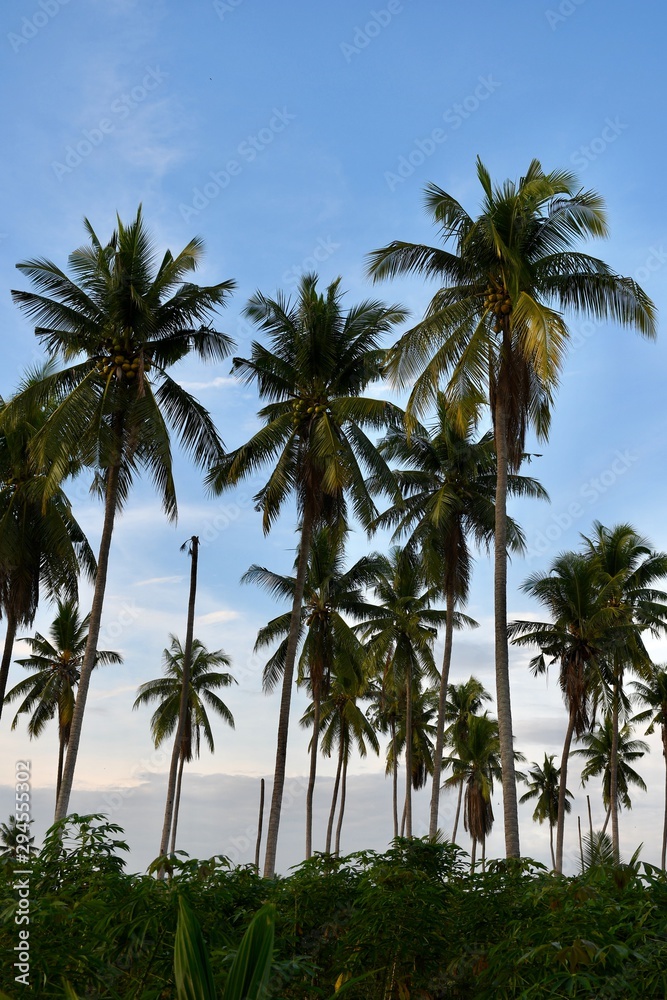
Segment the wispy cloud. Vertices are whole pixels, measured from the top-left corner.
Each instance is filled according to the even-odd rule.
[[[203,625],[234,620],[239,618],[241,614],[237,611],[229,610],[220,610],[218,611],[212,612],[197,618],[197,625]]]
[[[189,390],[216,389],[231,386],[238,386],[238,381],[231,377],[220,376],[208,381],[182,381],[179,383],[182,388]]]
[[[134,582],[133,586],[145,586],[157,584],[172,584],[180,583],[183,579],[183,575],[172,575],[174,576],[155,577],[144,580]]]

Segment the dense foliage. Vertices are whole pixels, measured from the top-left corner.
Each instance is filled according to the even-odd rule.
[[[338,992],[350,1000],[534,997],[663,998],[667,991],[667,879],[657,868],[644,864],[596,867],[573,879],[556,876],[527,860],[490,862],[485,873],[471,876],[465,854],[450,844],[400,840],[384,855],[364,851],[341,859],[318,854],[285,878],[262,880],[253,866],[232,868],[222,856],[202,863],[181,856],[168,880],[123,873],[121,829],[99,817],[76,817],[67,822],[62,839],[53,830],[33,864],[30,880],[30,993],[39,998],[90,997],[129,1000],[171,1000],[177,996],[174,980],[174,943],[181,899],[196,914],[210,958],[217,997],[222,996],[232,961],[251,918],[268,901],[276,907],[275,951],[268,996],[285,1000],[327,998]],[[18,940],[12,865],[0,866],[0,949],[9,956]],[[0,990],[12,998],[20,993],[9,961],[0,970]]]

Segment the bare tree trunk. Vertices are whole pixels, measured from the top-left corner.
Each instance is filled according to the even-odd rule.
[[[393,818],[394,840],[398,837],[399,833],[398,818],[398,765],[396,747],[396,725],[395,720],[392,720],[391,727],[392,753],[392,780],[393,784],[392,793]]]
[[[7,627],[2,659],[0,666],[0,717],[1,717],[4,700],[11,663],[12,654],[17,628],[17,620],[10,608],[6,613]]]
[[[455,819],[452,837],[452,843],[456,842],[457,831],[460,815],[463,793],[463,780],[459,784],[457,807],[455,817]]]
[[[189,596],[185,642],[183,653],[181,692],[178,724],[171,756],[164,821],[159,852],[159,857],[165,856],[168,849],[174,811],[174,802],[178,765],[184,749],[190,690],[190,679],[197,580],[199,538],[193,535],[190,541],[191,567]],[[165,875],[161,870],[160,875]]]
[[[343,746],[342,741],[339,750],[338,761],[331,806],[327,828],[326,842],[325,851],[327,854],[331,852],[331,844],[333,832],[333,826],[336,807],[340,783],[343,761]]]
[[[589,831],[591,845],[593,842],[593,831],[592,812],[591,808],[590,795],[587,794],[587,806],[589,822]]]
[[[618,804],[618,752],[619,730],[619,703],[622,684],[622,673],[618,672],[614,685],[612,711],[612,741],[610,759],[610,805],[613,853],[614,861],[617,865],[620,860],[620,854]]]
[[[550,822],[549,826],[550,830],[550,848],[552,864],[552,868],[555,873],[556,870],[556,862],[554,850],[553,827],[553,823]]]
[[[283,676],[278,728],[274,777],[267,835],[267,840],[264,867],[264,878],[272,878],[275,873],[275,864],[286,767],[289,720],[295,660],[300,629],[302,604],[313,529],[313,513],[311,504],[307,504],[303,514],[297,570]]]
[[[336,832],[335,849],[335,855],[340,856],[340,843],[343,820],[345,808],[346,796],[346,782],[348,762],[348,753],[346,748],[344,758],[342,771],[340,807]]]
[[[81,668],[62,778],[55,814],[55,821],[62,819],[67,815],[81,736],[82,726],[90,680],[96,659],[108,569],[108,562],[117,503],[119,465],[112,465],[108,470],[105,494],[105,508],[103,526],[97,563],[97,569],[85,651]]]
[[[507,427],[504,396],[504,385],[500,384],[496,395],[494,432],[497,461],[497,475],[495,505],[494,572],[495,643],[496,688],[498,723],[502,776],[505,842],[507,857],[520,857],[520,851],[517,795],[515,769],[509,671],[509,656],[507,630],[507,513],[506,509],[508,464]]]
[[[449,588],[446,598],[446,616],[444,650],[440,682],[438,712],[436,727],[436,738],[433,765],[432,789],[430,809],[429,838],[433,841],[437,835],[440,792],[440,785],[444,739],[446,697],[448,688],[453,640],[454,610],[454,601],[453,588]]]
[[[602,838],[606,832],[607,827],[611,816],[611,804],[607,810],[603,827],[600,835]]]
[[[405,834],[408,839],[412,839],[412,761],[413,757],[412,734],[412,666],[408,664],[406,671],[406,747],[405,751],[406,769],[405,814]]]
[[[260,782],[260,799],[258,821],[258,828],[255,852],[255,866],[259,872],[260,858],[260,853],[263,821],[265,790],[265,780],[263,777]]]
[[[403,838],[405,834],[406,817],[407,809],[407,801],[404,801],[404,805],[402,814],[400,835]]]
[[[62,736],[59,733],[59,748],[57,768],[56,800],[56,807],[62,782],[63,767],[65,751],[65,742]]]
[[[171,840],[170,853],[173,854],[175,850],[176,837],[180,806],[182,779],[185,759],[181,754],[179,765],[173,815],[173,821],[171,835]]]
[[[473,836],[472,841],[471,864],[471,874],[475,873],[474,872],[476,860],[476,851],[477,841]]]
[[[662,732],[663,754],[665,761],[665,809],[663,825],[662,853],[661,854],[661,866],[664,872],[666,867],[667,845],[667,722],[662,724]]]
[[[316,776],[321,707],[320,689],[318,685],[318,689],[314,696],[313,734],[311,742],[309,779],[308,784],[306,802],[306,851],[305,856],[308,860],[312,855],[313,804],[314,791]]]
[[[570,712],[561,761],[558,808],[556,852],[556,864],[555,869],[558,873],[562,873],[564,836],[564,829],[566,794],[567,772],[568,761],[575,722],[574,708]]]
[[[484,873],[486,869],[485,865],[486,859],[486,838],[485,834],[482,838],[482,854],[481,858],[482,872]]]
[[[584,860],[583,843],[581,829],[581,821],[580,816],[577,817],[578,823],[578,836],[579,840],[582,874],[584,870]],[[592,851],[592,842],[591,844],[591,853]]]

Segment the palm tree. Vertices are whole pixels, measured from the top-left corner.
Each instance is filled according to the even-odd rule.
[[[0,669],[0,716],[2,711],[16,633],[19,626],[29,627],[33,624],[42,585],[49,595],[76,600],[79,573],[82,569],[92,580],[95,570],[95,559],[83,532],[72,514],[70,503],[62,489],[45,491],[45,483],[52,465],[50,457],[38,463],[31,447],[36,434],[54,410],[54,401],[35,401],[25,412],[23,419],[12,428],[0,428],[0,617],[4,614],[8,623]],[[25,378],[18,390],[28,389],[49,372],[48,366],[40,368]],[[0,416],[7,405],[0,397]],[[68,471],[74,473],[77,467],[73,462]]]
[[[522,590],[539,601],[552,617],[552,622],[518,621],[510,623],[508,631],[513,643],[520,646],[537,645],[542,651],[530,661],[530,668],[534,675],[545,674],[549,664],[559,663],[559,683],[568,714],[568,722],[561,759],[555,871],[562,872],[564,837],[564,819],[567,808],[566,786],[568,761],[573,736],[579,738],[593,725],[596,703],[616,646],[624,641],[625,629],[617,614],[609,606],[610,589],[602,580],[591,558],[583,553],[565,552],[555,559],[547,573],[534,573],[523,583]]]
[[[398,727],[405,714],[401,704],[401,691],[396,687],[392,656],[390,655],[382,673],[369,677],[364,697],[369,700],[369,717],[376,731],[383,734],[389,733],[390,739],[386,755],[387,764],[385,774],[392,774],[392,800],[393,838],[396,839],[399,835],[398,802],[398,762],[399,754],[397,742]]]
[[[647,735],[653,734],[656,726],[660,727],[663,752],[665,760],[665,814],[664,818],[661,860],[661,865],[664,871],[666,865],[667,845],[667,670],[664,666],[660,667],[655,666],[652,671],[650,679],[646,682],[634,681],[634,697],[642,704],[647,706],[647,710],[633,717],[635,722],[644,722],[650,720],[650,725],[646,731]]]
[[[410,767],[412,791],[417,791],[424,787],[433,773],[435,748],[433,738],[436,732],[434,721],[437,715],[438,698],[435,689],[428,687],[422,688],[418,679],[414,683],[410,700],[411,708],[409,727],[411,734]],[[407,768],[407,747],[408,718],[405,703],[405,690],[401,690],[399,694],[398,715],[395,737],[389,745],[387,755],[386,774],[395,770],[395,758],[405,751]],[[407,798],[404,806],[402,828],[407,821]]]
[[[533,820],[542,824],[546,819],[549,824],[551,858],[554,871],[556,870],[556,859],[554,851],[553,830],[557,822],[559,805],[560,770],[553,763],[555,755],[544,754],[544,765],[534,763],[528,773],[528,791],[521,796],[520,803],[536,800],[533,816]],[[571,804],[568,800],[573,798],[572,793],[566,789],[565,812],[571,812]]]
[[[264,870],[266,877],[273,876],[285,774],[290,703],[304,589],[313,531],[321,525],[340,531],[345,527],[348,495],[356,516],[367,526],[378,515],[365,481],[370,474],[378,487],[395,496],[395,482],[363,428],[381,429],[398,422],[400,411],[386,401],[361,397],[364,390],[383,375],[381,338],[405,317],[403,309],[368,300],[343,312],[339,278],[322,295],[317,291],[317,275],[303,275],[295,304],[280,295],[274,300],[257,293],[250,301],[244,313],[269,336],[270,347],[253,342],[250,359],[235,358],[233,369],[247,385],[256,381],[260,397],[268,401],[258,414],[265,424],[249,442],[227,455],[212,471],[208,482],[216,493],[233,486],[271,460],[275,462],[269,479],[254,498],[263,515],[264,532],[268,532],[288,498],[295,494],[300,536],[296,577],[283,675],[274,778]]]
[[[390,661],[396,680],[396,686],[404,691],[406,766],[406,837],[412,837],[412,786],[413,774],[412,701],[414,689],[419,690],[419,679],[426,675],[431,679],[439,678],[432,651],[438,628],[446,619],[446,612],[430,608],[438,588],[424,588],[425,572],[423,563],[415,549],[392,547],[388,557],[382,560],[382,567],[373,586],[374,595],[382,602],[367,613],[367,624],[358,626],[366,643],[370,673],[377,675]]]
[[[34,852],[34,835],[25,839],[28,833],[29,825],[33,823],[33,819],[26,821],[22,818],[18,821],[13,813],[9,818],[8,823],[0,823],[0,846],[2,850],[0,854],[0,862],[9,863],[15,863],[19,852],[19,845],[23,846],[21,852],[23,854],[27,844],[29,854]]]
[[[299,639],[300,653],[297,684],[307,684],[313,701],[313,735],[310,746],[310,768],[306,802],[306,859],[312,856],[312,835],[313,801],[319,743],[321,704],[329,689],[333,673],[355,672],[363,654],[361,643],[344,616],[350,616],[356,620],[363,619],[367,605],[362,590],[371,583],[379,569],[379,557],[372,555],[360,558],[348,571],[344,569],[343,540],[339,534],[318,528],[313,534],[304,590]],[[255,651],[271,645],[280,638],[280,644],[265,667],[263,684],[265,691],[273,691],[283,673],[290,627],[290,617],[289,613],[276,617],[258,632]],[[242,578],[242,583],[256,583],[274,595],[293,601],[297,578],[277,574],[254,564]]]
[[[82,667],[56,816],[60,820],[67,813],[91,674],[97,649],[107,575],[108,560],[116,512],[125,505],[136,471],[147,470],[158,490],[167,516],[175,520],[177,509],[173,477],[169,427],[174,429],[183,446],[199,466],[208,468],[222,453],[222,444],[208,412],[168,374],[167,369],[193,352],[204,360],[220,360],[227,356],[234,342],[208,325],[215,309],[223,303],[235,284],[229,280],[212,286],[198,286],[185,280],[202,259],[202,240],[195,238],[174,258],[168,250],[155,269],[156,252],[139,211],[129,226],[118,220],[117,229],[104,246],[86,219],[84,223],[90,242],[70,255],[71,279],[54,263],[40,258],[17,265],[38,291],[13,291],[14,301],[37,323],[36,332],[51,357],[74,363],[18,394],[0,416],[0,423],[7,429],[20,424],[35,402],[53,398],[56,407],[33,441],[37,460],[52,459],[46,485],[54,488],[69,468],[73,456],[97,469],[96,484],[104,500],[104,517],[86,651]]]
[[[623,700],[624,670],[629,667],[647,679],[651,677],[652,664],[643,642],[642,635],[647,630],[654,638],[667,631],[667,593],[656,589],[656,582],[667,575],[667,553],[655,552],[647,540],[639,535],[630,524],[620,524],[608,529],[596,520],[593,526],[592,537],[584,539],[590,556],[603,584],[607,589],[607,601],[611,610],[625,627],[625,641],[615,648],[612,663],[612,737],[610,768],[610,790],[612,841],[617,861],[620,857],[618,822],[619,781],[617,761],[619,750],[619,718]]]
[[[209,651],[199,639],[193,639],[187,702],[186,724],[179,748],[179,770],[171,833],[171,854],[174,850],[184,763],[200,757],[201,737],[212,754],[215,749],[212,728],[207,708],[213,711],[233,729],[234,723],[232,712],[214,691],[236,683],[230,673],[222,672],[217,668],[230,666],[230,660],[223,650]],[[159,703],[151,718],[151,734],[156,747],[177,732],[179,718],[185,658],[185,651],[177,637],[170,634],[170,648],[163,651],[164,676],[144,683],[140,686],[133,708],[156,701]]]
[[[449,725],[445,734],[445,739],[448,745],[455,751],[458,744],[467,739],[470,716],[475,715],[480,711],[484,702],[491,700],[491,696],[478,679],[472,676],[465,682],[448,686],[448,697],[445,705],[444,716]],[[459,783],[458,799],[452,836],[452,843],[456,843],[456,839],[463,791],[463,783]]]
[[[337,856],[340,852],[340,842],[346,799],[347,770],[352,750],[355,745],[361,757],[366,757],[369,747],[374,753],[379,754],[379,743],[373,727],[358,704],[358,700],[365,695],[366,680],[359,674],[344,672],[333,679],[328,695],[321,705],[321,748],[324,756],[330,757],[336,747],[338,760],[326,837],[325,852],[331,853],[334,818],[340,794],[339,814],[336,828],[334,852]],[[308,729],[314,720],[314,707],[312,703],[301,718],[301,725]]]
[[[606,817],[602,833],[605,833],[612,811],[612,753],[615,748],[617,760],[617,793],[619,806],[631,810],[631,800],[629,794],[629,786],[633,785],[647,792],[645,783],[639,774],[632,768],[631,763],[640,758],[649,750],[648,744],[640,740],[633,740],[631,726],[625,723],[615,736],[612,716],[606,715],[601,725],[595,731],[583,734],[581,741],[585,746],[573,751],[573,755],[583,756],[586,762],[581,774],[583,786],[590,778],[602,776],[602,793],[603,803],[606,810]],[[615,848],[614,855],[617,864],[619,856]]]
[[[76,697],[75,692],[88,639],[89,615],[81,620],[77,604],[72,600],[57,601],[57,613],[50,628],[50,640],[37,632],[33,638],[22,639],[30,646],[31,656],[15,662],[33,673],[8,691],[5,698],[6,704],[22,698],[11,727],[16,728],[21,716],[32,713],[27,727],[30,738],[40,736],[49,721],[57,714],[59,747],[56,788],[56,802],[61,788],[64,757],[69,740]],[[97,649],[95,664],[121,664],[124,660],[118,652]]]
[[[461,784],[465,787],[464,804],[464,828],[470,833],[472,841],[471,872],[475,869],[477,843],[481,843],[484,858],[485,840],[492,829],[494,818],[491,799],[494,779],[501,780],[500,746],[497,721],[486,712],[482,715],[469,715],[465,739],[457,740],[455,753],[445,760],[454,772],[445,785]]]
[[[403,429],[392,432],[379,444],[379,451],[389,459],[398,459],[408,467],[394,471],[405,499],[378,518],[377,526],[390,524],[396,528],[394,539],[409,534],[408,544],[419,547],[426,562],[428,582],[440,587],[447,612],[443,659],[440,682],[429,830],[431,839],[437,834],[441,764],[444,740],[445,708],[451,661],[456,606],[466,604],[473,565],[467,538],[472,537],[478,546],[488,546],[493,538],[496,473],[497,466],[492,433],[487,433],[474,441],[472,421],[468,421],[461,433],[452,415],[444,394],[439,393],[436,402],[436,419],[431,430],[413,428],[409,434]],[[511,474],[508,478],[508,493],[514,495],[547,497],[536,480]],[[522,551],[524,547],[522,532],[511,518],[508,523],[509,546],[514,551]]]
[[[646,337],[656,336],[655,306],[633,279],[618,276],[602,261],[575,249],[581,238],[607,236],[607,225],[602,198],[594,192],[583,190],[571,171],[545,172],[535,159],[522,179],[495,185],[478,157],[477,175],[483,190],[482,212],[474,219],[454,197],[432,183],[426,188],[426,202],[446,246],[438,248],[396,241],[370,254],[369,271],[375,280],[415,272],[444,284],[431,299],[423,320],[403,335],[390,353],[388,370],[396,385],[411,388],[407,412],[413,419],[435,400],[443,379],[447,379],[446,397],[461,413],[461,427],[469,413],[488,403],[492,412],[497,463],[494,548],[494,585],[497,700],[502,761],[506,854],[520,856],[516,783],[514,771],[506,612],[507,598],[507,474],[520,468],[527,429],[532,426],[541,440],[548,436],[550,412],[569,335],[561,310],[634,326]]]

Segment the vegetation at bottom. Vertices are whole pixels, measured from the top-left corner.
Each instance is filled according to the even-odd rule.
[[[359,852],[345,857],[317,854],[284,877],[261,879],[254,866],[234,867],[221,855],[201,863],[182,854],[171,856],[165,879],[124,873],[122,830],[101,816],[75,817],[55,825],[31,865],[29,922],[30,994],[34,997],[124,1000],[185,1000],[250,996],[296,1000],[340,996],[350,1000],[432,1000],[505,997],[664,998],[667,994],[667,878],[662,870],[633,859],[629,864],[593,863],[575,877],[557,876],[531,860],[493,861],[472,876],[466,853],[450,843],[397,839],[387,853]],[[0,948],[4,957],[13,954],[18,941],[15,865],[9,857],[0,867]],[[5,960],[0,971],[0,995],[12,998],[25,994],[25,985],[15,983],[12,961]],[[262,969],[252,969],[253,954],[265,965],[275,911],[275,940],[267,987],[262,987]],[[255,975],[254,992],[237,986]],[[262,916],[241,945],[245,933],[259,910]]]

